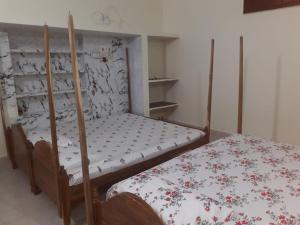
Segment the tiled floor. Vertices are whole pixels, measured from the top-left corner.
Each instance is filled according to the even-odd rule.
[[[20,170],[12,170],[9,161],[6,159],[0,159],[0,225],[63,225],[62,220],[58,216],[55,205],[47,199],[47,197],[43,194],[36,196],[31,193],[28,181],[24,175]],[[84,205],[80,205],[77,209],[74,210],[72,219],[73,224],[80,225],[84,224]],[[227,135],[220,132],[212,132],[212,140],[216,140]]]
[[[12,170],[9,161],[6,159],[1,159],[0,164],[0,225],[61,225],[63,224],[61,220],[58,216],[56,208],[54,204],[48,200],[44,193],[37,196],[33,195],[30,191],[30,187],[26,178],[23,173],[19,170]],[[79,208],[74,211],[74,216],[73,220],[73,224],[83,224],[82,220],[84,208],[83,206],[79,206]]]

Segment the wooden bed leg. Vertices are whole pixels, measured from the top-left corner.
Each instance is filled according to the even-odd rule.
[[[39,195],[41,192],[40,188],[37,186],[35,181],[33,171],[32,172],[32,176],[30,182],[31,188],[31,192],[35,195]]]
[[[71,196],[70,189],[68,181],[68,176],[66,171],[62,168],[61,169],[60,174],[61,174],[60,178],[60,182],[61,186],[60,185],[61,192],[60,199],[58,204],[59,214],[63,219],[64,223],[64,225],[70,225],[71,223]]]
[[[65,225],[70,225],[71,223],[71,205],[70,194],[64,193],[63,200],[62,212],[61,213],[63,218],[64,224]]]
[[[69,185],[68,182],[68,177],[66,172],[63,166],[60,167],[59,176],[59,192],[61,193],[58,197],[58,202],[57,204],[60,218],[63,218],[63,211],[64,205],[63,207],[64,201],[65,192],[65,187]]]
[[[31,192],[35,195],[39,195],[41,192],[40,188],[33,182],[31,182]]]
[[[68,203],[64,204],[64,210],[63,214],[64,212],[63,219],[64,225],[70,225],[71,223],[71,209],[70,204],[66,204]]]
[[[210,128],[206,126],[204,129],[205,135],[204,140],[205,138],[205,143],[209,143],[210,141],[211,132]]]
[[[37,184],[36,183],[34,170],[33,159],[33,146],[29,146],[28,144],[27,154],[29,157],[29,162],[28,162],[30,170],[29,175],[31,190],[31,192],[35,195],[37,195],[41,193],[41,191]]]
[[[102,210],[100,197],[99,192],[95,187],[93,190],[92,196],[94,215],[93,214],[94,218],[94,225],[102,225]]]
[[[6,144],[8,156],[11,162],[12,166],[13,169],[17,169],[18,168],[14,155],[14,151],[12,141],[12,131],[10,127],[9,126],[6,130],[6,134],[5,136],[6,140]]]

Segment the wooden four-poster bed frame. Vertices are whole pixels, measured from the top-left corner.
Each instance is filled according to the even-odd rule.
[[[95,191],[92,192],[90,188],[86,192],[87,225],[166,225],[150,205],[149,205],[142,199],[135,195],[131,193],[123,193],[119,194],[114,197],[103,202],[101,200]],[[240,39],[240,48],[239,71],[239,85],[238,108],[238,114],[237,133],[242,135],[243,113],[243,85],[244,81],[243,66],[243,36]],[[89,181],[88,170],[84,175],[87,189],[89,187],[90,179]],[[82,147],[81,151],[84,156],[87,149]],[[88,168],[86,161],[83,160],[83,167]],[[214,40],[212,40],[212,59],[213,57],[213,52]],[[213,80],[213,73],[210,74],[210,79]],[[85,130],[82,126],[80,130]],[[83,141],[85,138],[83,135]]]
[[[81,147],[81,153],[84,188],[87,217],[87,224],[90,225],[146,225],[151,224],[160,225],[164,224],[163,222],[153,210],[146,202],[134,195],[129,193],[124,193],[110,199],[102,203],[99,194],[98,196],[99,190],[93,188],[93,192],[92,189],[93,183],[90,179],[89,170],[89,162],[87,150],[84,115],[83,112],[82,97],[80,91],[80,80],[77,65],[77,59],[75,43],[75,37],[73,19],[72,15],[69,15],[69,38],[71,50],[71,55],[74,83],[75,81],[75,92],[77,108],[78,123]],[[211,57],[209,81],[208,108],[208,127],[210,128],[211,109],[213,73],[214,59],[214,40],[211,41]],[[239,108],[238,131],[240,134],[242,131],[242,125],[240,124],[242,121],[242,96],[239,97]],[[241,67],[241,63],[243,59],[242,55],[240,56],[240,95],[242,92],[242,88],[243,68]],[[243,45],[243,40],[241,37],[241,53],[243,53],[242,47]],[[53,98],[52,92],[51,94],[51,98]]]
[[[48,28],[45,24],[44,29],[44,42],[48,88],[49,106],[52,142],[40,141],[34,145],[26,138],[24,130],[20,124],[13,124],[10,129],[9,142],[11,146],[8,150],[14,168],[19,168],[25,172],[30,181],[31,189],[34,194],[38,194],[42,191],[57,205],[59,214],[64,220],[64,225],[69,225],[71,221],[71,211],[76,205],[84,199],[84,190],[88,190],[86,182],[73,186],[69,185],[69,177],[64,167],[59,164],[57,141],[54,101],[52,86],[52,81],[51,66],[49,48],[49,37]],[[207,127],[201,128],[185,124],[172,121],[164,120],[166,122],[171,123],[190,128],[201,130],[205,132],[205,136],[199,138],[191,143],[140,163],[95,178],[88,182],[99,191],[103,193],[113,184],[167,161],[185,152],[196,148],[208,143],[210,135],[211,108],[212,96],[212,75],[209,84],[209,89],[207,111],[208,111],[207,120]],[[73,75],[76,82],[75,89],[77,98],[79,94],[77,89],[81,88],[76,86],[81,82],[77,80],[78,72],[78,66],[75,43],[75,34],[72,16],[69,16],[69,39],[71,51],[72,67]],[[128,48],[127,50],[128,86],[130,90],[130,78],[128,56]],[[129,97],[129,110],[131,113],[131,94],[129,89],[128,95]],[[76,111],[82,112],[82,101],[81,99]],[[79,127],[83,127],[84,123],[83,118],[79,118]],[[211,69],[210,74],[213,75],[213,50],[212,53]],[[85,130],[80,128],[80,136],[85,136]],[[87,157],[84,156],[83,161],[87,161]],[[80,144],[82,148],[86,143]]]
[[[162,220],[146,202],[142,199],[133,194],[129,193],[122,193],[102,203],[99,197],[93,194],[92,203],[92,212],[87,213],[87,217],[92,215],[92,223],[87,225],[147,225],[149,224],[162,225],[166,224]],[[243,36],[240,39],[240,49],[239,72],[239,85],[238,108],[238,114],[237,133],[241,135],[243,131],[242,127],[243,121],[243,85],[244,81],[243,66]],[[121,206],[126,204],[126,209]],[[88,180],[88,176],[86,179]],[[211,78],[212,80],[212,73]],[[87,220],[90,221],[91,219]]]

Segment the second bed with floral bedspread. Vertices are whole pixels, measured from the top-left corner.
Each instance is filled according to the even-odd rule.
[[[277,225],[281,224],[294,225],[300,224],[300,148],[291,145],[279,144],[262,139],[237,135],[223,139],[185,154],[156,167],[121,182],[113,186],[108,193],[109,198],[123,192],[130,192],[137,195],[143,199],[153,208],[166,224],[197,224],[206,225],[210,224],[255,225]]]

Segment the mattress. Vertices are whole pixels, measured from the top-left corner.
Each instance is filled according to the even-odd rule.
[[[93,178],[104,175],[152,158],[184,145],[186,145],[205,135],[202,131],[188,128],[127,113],[96,120],[92,120],[86,121],[86,129],[88,149],[88,154],[90,162],[90,176]],[[79,137],[77,125],[77,121],[57,123],[57,130],[59,141],[59,157],[60,163],[66,170],[70,178],[69,185],[75,185],[82,182],[82,177]],[[27,132],[27,137],[33,144],[40,140],[44,140],[51,141],[50,127],[42,128],[37,128]]]
[[[130,192],[144,199],[156,212],[166,224],[199,224],[260,225],[277,225],[281,224],[300,225],[300,147],[284,144],[278,144],[267,140],[246,136],[234,135],[192,151],[114,185],[108,192],[108,199],[119,193]]]

